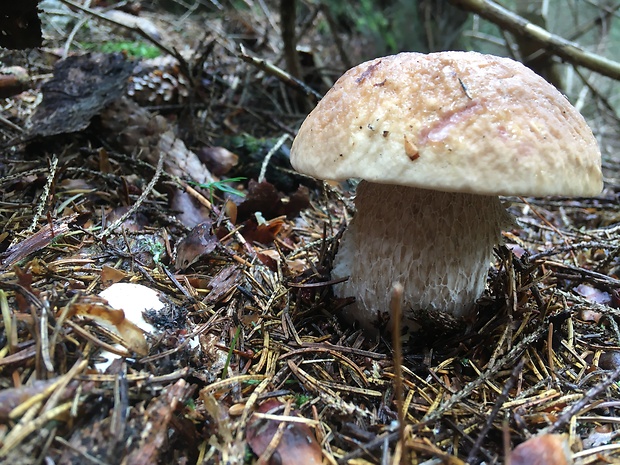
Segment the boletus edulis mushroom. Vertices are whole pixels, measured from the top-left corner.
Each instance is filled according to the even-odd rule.
[[[337,81],[302,124],[291,149],[291,162],[296,170],[323,180],[361,179],[355,198],[356,214],[343,235],[333,267],[332,278],[350,278],[333,289],[339,297],[355,296],[356,302],[346,310],[347,317],[373,328],[389,314],[390,289],[395,281],[404,285],[404,317],[451,327],[472,317],[476,300],[483,294],[494,246],[500,242],[502,227],[507,225],[507,215],[498,196],[592,196],[602,191],[601,154],[596,140],[583,117],[556,88],[525,66],[511,59],[471,52],[442,52],[428,54],[406,53],[375,59],[350,69]]]

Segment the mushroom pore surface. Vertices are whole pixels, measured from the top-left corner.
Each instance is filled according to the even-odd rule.
[[[475,301],[483,292],[494,245],[500,242],[501,227],[506,225],[508,216],[497,196],[492,196],[434,191],[411,187],[379,184],[362,181],[358,187],[355,201],[357,212],[343,237],[334,262],[332,278],[341,278],[350,276],[349,280],[335,286],[335,294],[340,297],[356,296],[356,302],[345,310],[347,318],[356,320],[365,328],[376,328],[389,314],[390,290],[394,282],[400,282],[404,287],[403,317],[415,320],[430,318],[438,326],[453,326],[469,315]]]

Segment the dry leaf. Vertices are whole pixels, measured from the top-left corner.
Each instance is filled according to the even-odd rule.
[[[70,310],[72,315],[78,315],[88,317],[122,337],[126,344],[126,347],[140,355],[146,355],[148,351],[148,344],[143,332],[153,332],[154,328],[143,319],[142,312],[152,309],[160,310],[165,306],[159,299],[159,293],[145,286],[131,283],[116,283],[100,293],[99,296],[91,296],[85,297],[75,303]]]
[[[304,423],[291,421],[286,423],[282,436],[268,463],[270,465],[297,465],[301,462],[305,465],[317,465],[322,463],[321,445],[317,442],[315,435],[308,425]],[[246,438],[254,453],[259,456],[264,452],[278,429],[280,421],[273,419],[263,419],[253,416],[246,431]],[[276,410],[283,404],[274,398],[265,402],[259,406],[258,412],[265,413]],[[292,410],[290,417],[300,417],[297,413]]]
[[[604,445],[609,444],[620,434],[620,431],[613,430],[609,425],[600,425],[592,430],[583,441],[583,448],[588,449]]]
[[[511,453],[511,465],[569,465],[573,464],[572,455],[565,435],[545,434],[540,436],[532,438],[518,445]]]
[[[304,186],[300,186],[288,199],[281,193],[270,183],[266,181],[259,183],[251,179],[248,185],[248,192],[245,198],[239,203],[237,211],[239,221],[242,222],[254,217],[255,213],[260,212],[263,217],[267,220],[282,216],[290,218],[296,216],[302,209],[306,208],[310,205],[309,196],[309,190]]]
[[[172,428],[180,429],[183,422],[182,417],[177,419],[177,411],[182,410],[184,404],[191,396],[195,387],[188,383],[183,378],[173,384],[166,387],[161,395],[150,400],[143,414],[135,415],[128,420],[128,427],[141,431],[138,440],[128,445],[130,450],[124,463],[135,465],[148,465],[167,462],[162,456],[167,449]],[[199,439],[193,435],[183,439],[193,442]]]
[[[197,154],[201,161],[204,163],[214,176],[220,177],[229,172],[232,168],[238,164],[239,158],[236,154],[223,147],[204,147],[197,151]]]
[[[281,215],[283,210],[283,205],[281,200],[282,196],[271,183],[265,181],[260,183],[250,179],[248,186],[248,192],[246,196],[239,204],[237,210],[237,217],[239,222],[243,222],[254,217],[256,212],[260,212],[265,219],[270,219]]]
[[[209,211],[203,206],[198,203],[191,195],[184,191],[176,188],[171,194],[171,198],[170,207],[175,213],[176,218],[185,226],[189,228],[193,228],[202,223],[210,220]]]
[[[239,277],[240,273],[239,269],[233,265],[223,269],[210,281],[209,286],[211,290],[205,299],[205,303],[210,303],[212,304],[218,302],[223,299],[223,297],[236,287],[237,281]]]
[[[284,218],[276,218],[259,224],[255,219],[247,220],[244,224],[244,228],[242,229],[242,233],[245,239],[250,242],[262,244],[268,244],[274,241],[275,238],[282,229],[284,222]]]
[[[575,291],[589,301],[600,304],[608,305],[612,299],[611,295],[607,292],[602,291],[594,287],[583,283],[574,288]]]
[[[115,283],[119,282],[127,277],[126,273],[120,270],[111,267],[104,264],[101,271],[101,280],[104,286],[109,286]]]
[[[146,355],[148,352],[148,345],[141,329],[126,318],[123,310],[118,310],[111,308],[105,304],[105,301],[99,301],[92,296],[86,301],[78,302],[73,305],[70,312],[75,315],[85,316],[94,320],[98,323],[116,333],[124,339],[127,348],[140,355]]]
[[[227,199],[224,205],[224,210],[226,214],[230,220],[233,224],[236,224],[237,220],[237,206],[231,199]]]
[[[606,370],[610,370],[612,371],[618,369],[620,366],[620,352],[617,351],[610,348],[610,350],[601,353],[598,361],[598,365],[601,369]]]
[[[142,231],[148,222],[146,218],[143,214],[136,212],[128,217],[120,224],[116,230],[120,231],[122,229],[132,232],[137,232]],[[119,206],[105,215],[105,225],[106,227],[113,224],[129,210],[129,207],[123,206]]]
[[[198,225],[182,240],[177,244],[177,251],[175,263],[176,270],[184,270],[196,262],[203,257],[208,255],[217,247],[218,241],[217,237],[211,233],[211,222],[207,221]]]

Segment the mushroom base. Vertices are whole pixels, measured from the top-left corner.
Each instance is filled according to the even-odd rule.
[[[471,317],[475,301],[483,293],[494,246],[500,242],[502,228],[507,222],[508,215],[497,196],[442,192],[399,186],[378,184],[362,181],[358,187],[355,203],[358,211],[342,238],[331,275],[335,279],[350,276],[349,280],[333,287],[337,297],[355,296],[356,302],[345,309],[345,316],[367,328],[378,328],[390,319],[390,290],[394,282],[400,282],[404,287],[403,317],[423,325],[453,326]]]

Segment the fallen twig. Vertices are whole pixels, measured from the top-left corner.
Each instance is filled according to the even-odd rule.
[[[620,79],[620,63],[582,49],[575,44],[552,33],[532,23],[520,16],[490,0],[449,0],[452,4],[463,9],[471,11],[507,30],[539,42],[545,47],[550,49],[558,56],[576,65],[582,66],[614,79]]]

